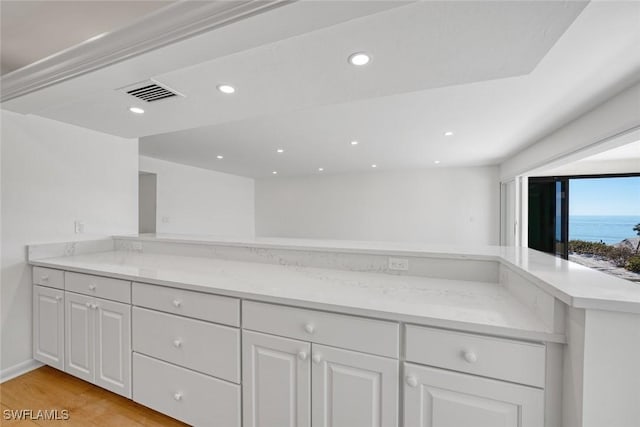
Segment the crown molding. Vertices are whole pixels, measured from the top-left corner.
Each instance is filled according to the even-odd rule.
[[[130,25],[96,37],[24,67],[4,75],[0,80],[1,93],[0,101],[4,102],[50,86],[170,44],[203,33],[293,2],[295,0],[257,0],[213,1],[181,0],[143,17]]]

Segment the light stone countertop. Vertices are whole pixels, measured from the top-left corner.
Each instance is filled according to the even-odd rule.
[[[416,242],[377,242],[278,238],[228,238],[212,236],[194,236],[170,234],[143,234],[132,236],[115,236],[115,239],[230,246],[348,253],[379,254],[395,256],[406,256],[497,261],[514,269],[546,292],[570,306],[578,308],[617,311],[640,314],[640,284],[621,279],[545,253],[521,247],[433,245]]]
[[[34,265],[105,276],[248,299],[385,319],[537,341],[565,342],[565,336],[554,332],[527,307],[517,300],[501,285],[493,283],[395,275],[249,262],[230,261],[210,258],[126,251],[110,251],[35,260],[29,262]]]

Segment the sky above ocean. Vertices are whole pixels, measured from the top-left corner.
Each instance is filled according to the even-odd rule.
[[[634,225],[640,223],[640,177],[619,177],[615,178],[589,178],[571,179],[569,183],[569,240],[602,241],[609,244],[617,243],[624,239],[638,236],[633,230]]]
[[[578,215],[621,216],[640,216],[640,176],[636,177],[571,179],[569,183],[569,216]]]

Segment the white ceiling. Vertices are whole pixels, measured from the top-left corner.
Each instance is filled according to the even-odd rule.
[[[127,25],[139,18],[171,3],[171,1],[65,1],[1,0],[0,5],[0,30],[1,50],[0,54],[1,74],[13,71],[91,38]]]
[[[573,1],[539,2],[426,2],[412,3],[364,1],[356,2],[306,2],[294,3],[198,37],[184,41],[5,103],[2,108],[34,114],[118,135],[141,138],[141,154],[231,173],[261,178],[277,169],[279,176],[318,173],[339,173],[370,169],[374,162],[381,169],[427,167],[466,166],[494,164],[638,80],[640,68],[640,2],[593,2],[588,5]],[[146,105],[144,116],[133,116],[126,109],[139,102],[114,89],[152,77],[187,96]],[[349,53],[367,50],[374,60],[360,69],[346,64]],[[220,82],[233,84],[238,89],[234,95],[221,95],[214,88]],[[356,147],[348,144],[353,138],[361,142]],[[442,134],[450,130],[456,134],[450,138]]]

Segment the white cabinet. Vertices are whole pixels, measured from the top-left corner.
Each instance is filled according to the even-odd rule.
[[[94,337],[95,326],[94,317],[91,304],[94,298],[73,293],[65,292],[65,312],[66,316],[65,329],[66,356],[65,365],[65,371],[73,375],[90,382],[94,380]]]
[[[64,369],[64,292],[60,290],[41,286],[33,286],[33,349],[35,359],[53,367],[60,369]]]
[[[545,391],[549,402],[555,389],[545,389],[548,376],[548,349],[546,345],[415,325],[402,325],[405,332],[402,342],[399,322],[232,298],[145,284],[131,284],[124,280],[40,268],[34,270],[34,358],[127,398],[133,396],[135,401],[193,425],[263,427],[537,427],[545,425]],[[401,377],[399,359],[405,358]]]
[[[462,426],[485,427],[539,427],[544,425],[544,392],[540,389],[433,368],[405,363],[404,410],[404,427],[458,427]]]
[[[94,311],[95,321],[95,384],[119,394],[131,397],[131,309],[129,305],[106,300],[96,299]]]
[[[132,338],[134,351],[149,356],[212,376],[236,383],[240,383],[240,334],[239,329],[159,312],[138,307],[134,307],[132,311],[133,319]]]
[[[398,360],[319,345],[313,343],[312,352],[312,426],[317,427],[393,427],[398,425]]]
[[[71,374],[119,394],[130,397],[131,393],[131,309],[129,305],[78,294],[66,292],[65,297],[66,316],[65,329],[66,354],[65,371]]]
[[[311,392],[310,343],[253,332],[243,331],[243,418],[245,427],[310,427]]]
[[[311,425],[315,427],[393,427],[398,426],[398,361],[392,359],[249,331],[243,331],[243,398],[245,427],[307,427]]]
[[[134,378],[133,397],[135,401],[177,419],[197,427],[239,427],[241,409],[240,386],[146,356],[134,352],[133,356]]]

